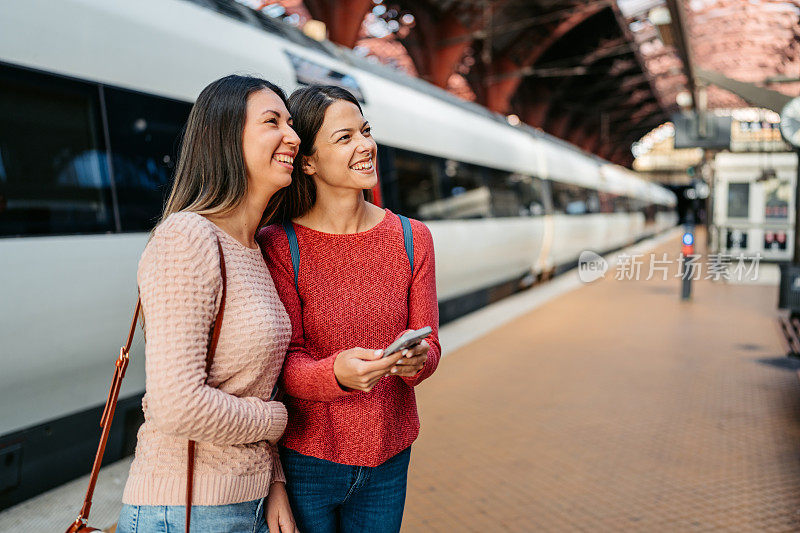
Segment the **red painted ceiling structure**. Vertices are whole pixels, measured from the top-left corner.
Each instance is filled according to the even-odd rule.
[[[664,44],[658,29],[647,19],[651,9],[666,5],[662,0],[383,0],[387,11],[379,16],[398,20],[405,14],[413,15],[413,22],[388,37],[377,39],[366,34],[364,22],[376,4],[371,0],[284,0],[283,5],[326,23],[331,41],[351,48],[359,46],[383,57],[396,55],[394,64],[462,97],[475,100],[500,113],[517,115],[521,120],[619,164],[629,166],[634,161],[629,146],[664,121],[677,109],[676,94],[687,89],[685,69],[674,46]],[[761,0],[677,0],[682,2],[692,57],[697,67],[715,70],[735,79],[760,83],[774,76],[795,77],[800,76],[799,0],[788,2]],[[738,97],[712,86],[708,90],[709,107],[745,107]],[[792,94],[800,94],[800,83],[766,82],[767,86]]]
[[[736,80],[752,83],[794,96],[800,95],[800,82],[784,80],[800,80],[800,0],[789,1],[775,0],[681,0],[680,4],[686,21],[686,29],[692,60],[696,68],[715,71]],[[664,107],[674,104],[677,93],[687,90],[687,81],[681,60],[673,47],[664,45],[658,29],[650,22],[648,15],[651,10],[665,5],[665,0],[619,0],[619,4],[632,32],[643,59],[645,68],[655,80],[660,103]],[[749,107],[739,96],[714,86],[708,86],[708,109]]]

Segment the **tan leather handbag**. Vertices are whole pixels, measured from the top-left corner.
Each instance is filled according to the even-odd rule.
[[[114,415],[121,386],[129,361],[129,354],[141,309],[141,300],[139,299],[136,305],[126,344],[120,348],[120,353],[116,361],[115,370],[106,404],[100,422],[102,430],[101,437],[92,468],[89,484],[83,505],[77,518],[67,529],[65,533],[81,533],[96,532],[102,530],[88,526],[88,518],[92,502],[92,498]],[[210,369],[218,340],[223,318],[226,296],[226,279],[225,262],[221,243],[217,240],[219,253],[222,284],[222,296],[219,311],[215,320],[206,358],[206,376]],[[185,532],[189,533],[192,501],[194,459],[195,453],[195,441],[189,439],[187,447],[187,478],[186,501],[186,519]]]

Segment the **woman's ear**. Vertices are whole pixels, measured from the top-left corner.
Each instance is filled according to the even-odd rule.
[[[315,166],[311,160],[307,156],[302,156],[301,163],[301,169],[303,173],[309,176],[316,174],[316,170]]]

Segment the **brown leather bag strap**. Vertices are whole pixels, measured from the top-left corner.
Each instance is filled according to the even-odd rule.
[[[227,286],[225,263],[223,251],[221,244],[218,238],[217,242],[219,253],[221,278],[222,282],[222,290],[220,306],[214,325],[212,334],[207,352],[206,361],[206,377],[211,368],[221,329],[224,313],[226,297],[226,284]],[[189,440],[187,448],[187,472],[185,532],[189,533],[190,528],[193,486],[193,478],[195,451],[196,444],[194,440]]]
[[[136,305],[126,344],[120,348],[120,353],[116,361],[114,374],[107,399],[100,422],[102,428],[101,437],[93,464],[88,487],[82,508],[78,517],[69,530],[76,530],[86,525],[92,503],[92,499],[113,419],[121,386],[129,361],[129,352],[131,348],[136,326],[141,310],[141,300],[137,299]]]
[[[132,346],[135,330],[141,311],[141,298],[138,298],[125,346],[120,348],[120,353],[115,363],[115,371],[101,418],[100,423],[102,430],[100,442],[95,457],[90,476],[89,484],[80,514],[67,531],[78,531],[86,527],[92,503],[92,499],[104,453],[107,443],[122,383],[129,361],[129,352]],[[226,276],[224,255],[220,241],[217,239],[220,261],[220,268],[222,284],[222,291],[220,307],[215,322],[206,358],[206,376],[210,369],[219,336],[223,317],[226,295]],[[194,441],[189,441],[189,449],[187,467],[187,501],[186,532],[189,533],[194,459]]]

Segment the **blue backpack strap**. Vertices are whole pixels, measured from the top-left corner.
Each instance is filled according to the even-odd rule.
[[[291,221],[284,221],[283,226],[287,236],[290,250],[293,271],[295,288],[299,295],[298,277],[299,271],[299,245],[297,237]]]
[[[413,240],[413,234],[410,222],[408,218],[402,215],[398,215],[402,225],[404,240],[404,244],[407,256],[410,264],[412,275],[414,271],[414,263]]]

